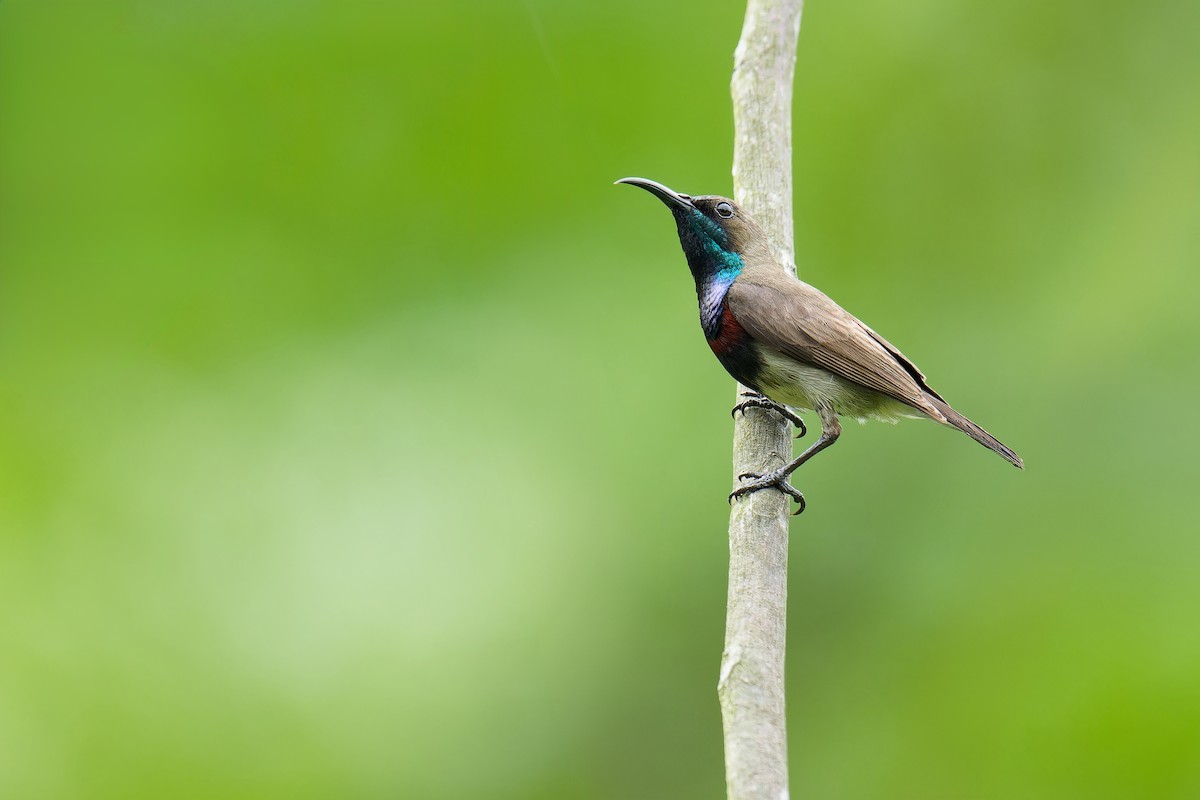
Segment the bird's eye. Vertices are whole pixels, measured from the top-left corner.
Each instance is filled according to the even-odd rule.
[[[727,202],[721,202],[716,205],[715,210],[720,217],[727,219],[732,217],[734,212],[732,205]]]

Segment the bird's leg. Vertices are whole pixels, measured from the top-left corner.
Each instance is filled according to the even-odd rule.
[[[791,473],[819,452],[834,443],[840,435],[841,429],[837,414],[828,404],[819,404],[817,409],[822,425],[822,431],[819,439],[792,461],[780,469],[765,474],[755,473],[743,473],[737,476],[739,480],[753,479],[735,489],[729,496],[730,503],[734,499],[767,488],[776,488],[799,502],[799,507],[792,515],[796,515],[804,511],[806,504],[803,495],[790,484],[789,478]]]
[[[799,431],[796,438],[803,437],[806,433],[806,426],[803,419],[785,406],[774,401],[759,392],[751,390],[740,393],[740,397],[747,398],[735,405],[731,411],[731,416],[735,417],[738,412],[744,413],[747,408],[757,407],[773,411],[791,422]]]

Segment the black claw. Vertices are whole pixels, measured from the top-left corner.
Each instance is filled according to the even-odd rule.
[[[735,417],[739,411],[744,413],[747,408],[761,408],[775,412],[789,421],[800,430],[796,438],[802,437],[808,433],[803,419],[786,407],[759,393],[750,391],[740,393],[740,396],[748,398],[733,407],[731,411],[731,416]]]
[[[798,508],[792,513],[792,517],[798,515],[806,509],[806,500],[803,494],[797,490],[786,481],[776,487],[787,494],[798,503]]]
[[[731,410],[731,417],[736,418],[738,411],[743,413],[749,408],[771,408],[771,406],[767,405],[770,401],[762,397],[754,397],[741,402],[735,405]]]
[[[767,488],[775,488],[792,498],[800,505],[792,515],[798,515],[806,509],[806,500],[801,492],[791,485],[787,475],[770,474],[765,476],[759,473],[747,472],[737,475],[738,480],[753,479],[751,484],[737,488],[729,496],[728,500],[731,505],[734,499]]]

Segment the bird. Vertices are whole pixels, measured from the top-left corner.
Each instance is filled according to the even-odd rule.
[[[680,242],[696,286],[701,327],[712,352],[731,376],[750,390],[732,413],[751,407],[767,408],[791,420],[804,436],[804,420],[791,410],[816,412],[821,424],[821,436],[798,456],[775,471],[739,474],[740,485],[728,496],[730,501],[773,487],[796,500],[800,514],[806,506],[804,495],[791,485],[790,476],[799,467],[838,440],[841,433],[840,417],[895,422],[903,418],[926,418],[959,430],[1022,470],[1024,461],[1011,449],[955,409],[928,384],[923,373],[900,350],[816,288],[803,281],[777,261],[760,226],[732,199],[715,195],[692,197],[645,178],[627,177],[614,182],[643,188],[665,204],[675,219]]]

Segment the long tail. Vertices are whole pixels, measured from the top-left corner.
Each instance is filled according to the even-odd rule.
[[[940,411],[945,418],[948,424],[960,430],[984,446],[995,452],[1017,467],[1023,469],[1023,461],[1015,452],[970,420],[956,411],[941,399],[927,393],[925,398]]]

